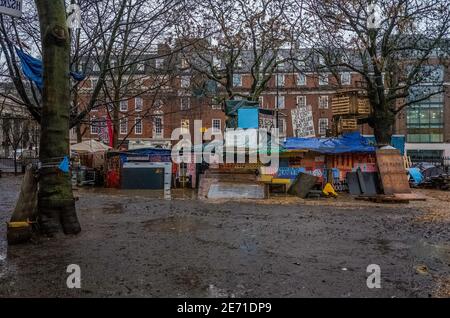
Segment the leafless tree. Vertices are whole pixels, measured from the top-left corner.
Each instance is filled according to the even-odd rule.
[[[309,41],[309,46],[322,57],[322,64],[318,66],[318,71],[336,73],[343,70],[357,73],[362,79],[362,88],[366,91],[372,110],[371,116],[366,120],[373,129],[379,145],[389,144],[393,131],[396,115],[409,105],[427,99],[431,96],[442,92],[442,74],[439,70],[448,58],[450,19],[449,0],[380,0],[376,1],[364,0],[353,0],[331,1],[323,0],[319,1],[308,1],[309,17],[316,27]],[[436,83],[439,89],[420,89],[421,83]],[[375,6],[375,12],[371,6],[372,1]]]
[[[252,100],[257,100],[266,87],[279,66],[286,62],[290,57],[279,54],[280,50],[291,42],[289,27],[286,21],[292,9],[291,2],[270,0],[230,1],[197,0],[193,9],[187,19],[178,30],[179,37],[186,39],[203,39],[185,51],[185,57],[193,71],[218,84],[219,88],[225,91],[224,98],[231,99],[237,96]],[[233,76],[244,73],[251,74],[251,87],[248,91],[244,92],[233,83]]]

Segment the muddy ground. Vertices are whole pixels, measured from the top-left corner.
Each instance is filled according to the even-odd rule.
[[[331,200],[308,201],[282,196],[265,201],[219,202],[203,202],[193,199],[190,191],[176,193],[171,201],[164,200],[159,192],[88,189],[76,190],[78,211],[83,230],[79,236],[58,239],[44,239],[27,245],[7,247],[5,225],[18,194],[20,178],[4,177],[0,179],[0,256],[0,297],[28,296],[35,297],[51,296],[64,297],[92,296],[197,297],[450,297],[450,195],[446,192],[420,190],[431,198],[426,202],[397,205],[385,205],[356,201],[346,196]],[[66,284],[68,264],[78,264],[81,269],[81,289],[67,289]],[[369,289],[366,284],[368,264],[378,264],[381,268],[381,289]]]

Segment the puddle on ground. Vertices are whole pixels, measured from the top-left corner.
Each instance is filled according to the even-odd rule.
[[[112,204],[111,204],[102,208],[103,213],[106,214],[120,214],[124,213],[124,208],[122,203],[114,203]]]
[[[175,232],[179,233],[184,232],[192,232],[209,227],[208,223],[196,220],[190,217],[180,217],[172,216],[172,217],[143,221],[144,228],[149,231],[154,232]]]

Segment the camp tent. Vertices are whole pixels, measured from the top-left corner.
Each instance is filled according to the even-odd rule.
[[[81,154],[88,153],[105,152],[110,149],[112,148],[98,141],[94,140],[90,139],[92,140],[87,140],[77,144],[71,145],[70,149],[73,153],[74,152]]]

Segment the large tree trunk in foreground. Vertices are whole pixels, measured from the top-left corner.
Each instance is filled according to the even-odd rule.
[[[69,156],[70,81],[69,76],[70,45],[68,28],[67,27],[64,0],[35,0],[39,15],[42,43],[44,71],[43,76],[44,80],[41,127],[40,160],[44,166],[40,171],[38,198],[39,222],[44,232],[48,235],[52,235],[62,230],[67,234],[75,234],[81,231],[80,225],[77,218],[71,184],[70,175],[59,170],[57,164],[65,156]]]

